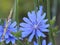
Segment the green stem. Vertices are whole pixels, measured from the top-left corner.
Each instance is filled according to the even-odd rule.
[[[49,19],[48,24],[50,21],[50,0],[47,0],[47,18]]]
[[[52,16],[56,16],[57,12],[57,1],[59,0],[55,0],[53,1],[52,10]]]
[[[37,12],[37,8],[36,8],[38,5],[38,0],[34,0],[34,8],[35,12]]]
[[[16,18],[16,21],[18,19],[17,15],[18,17],[17,13],[18,9],[17,10],[18,4],[18,0],[15,0],[14,4],[14,8],[13,17],[14,22]]]
[[[51,34],[51,40],[53,43],[53,45],[55,45],[55,39],[53,35],[53,30],[52,32],[53,28],[51,26],[50,36]]]
[[[47,0],[47,14],[48,22],[50,25],[50,0]],[[54,45],[55,45],[55,41],[54,38],[53,33],[52,29],[53,31],[52,26],[51,24],[49,29],[50,29],[49,37],[53,44]]]
[[[38,44],[41,45],[42,40],[41,36],[38,41]]]

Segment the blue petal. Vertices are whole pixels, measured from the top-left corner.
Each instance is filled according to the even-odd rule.
[[[3,31],[3,28],[0,24],[0,31]]]
[[[9,36],[7,32],[5,35],[5,38],[9,38]]]
[[[1,42],[5,39],[2,40],[2,38],[0,38],[0,42]]]
[[[7,45],[10,41],[10,39],[6,39],[6,43]]]
[[[51,41],[48,45],[52,45]]]
[[[47,28],[49,27],[49,24],[44,24],[40,26],[40,28],[44,28],[42,29]]]
[[[43,11],[42,9],[43,9],[41,5],[40,10],[38,10],[37,15],[37,21],[39,24],[42,19],[42,15]]]
[[[46,40],[43,40],[42,43],[42,45],[46,45]]]
[[[41,31],[44,32],[49,32],[49,30],[47,29],[43,29],[42,27]]]
[[[31,27],[31,25],[24,23],[20,23],[20,26],[25,27]]]
[[[25,16],[23,19],[26,23],[31,24],[33,23],[27,18]]]
[[[36,22],[36,16],[35,11],[32,11],[32,13],[28,12],[28,16],[29,18],[32,22]]]
[[[42,19],[41,15],[37,15],[37,22],[40,23]]]
[[[43,15],[37,15],[37,21],[38,23],[43,22],[41,21],[45,18],[46,14],[45,12]]]
[[[36,34],[36,38],[38,41],[38,36]]]
[[[38,37],[43,36],[41,37],[46,37],[43,33],[38,30],[37,29],[37,33]]]
[[[11,40],[12,44],[15,44],[15,39],[13,37]]]
[[[43,10],[43,6],[39,6],[39,10],[43,11],[41,10]]]
[[[37,22],[39,23],[45,18],[46,14],[45,12],[43,15],[37,15]]]
[[[38,45],[38,43],[34,41],[34,45]]]
[[[42,38],[43,37],[46,37],[45,34],[41,33]]]
[[[42,23],[45,23],[49,20],[47,19],[43,20],[42,19]]]
[[[0,33],[0,37],[1,37],[3,33],[1,31]]]
[[[36,32],[38,37],[42,36],[41,35],[41,33],[38,29],[37,32]]]
[[[49,24],[47,24],[46,23],[45,28],[48,28],[49,26]]]
[[[10,33],[9,32],[9,36],[13,37],[14,36]]]
[[[42,16],[42,19],[44,19],[46,15],[46,14],[45,12]]]
[[[29,28],[23,28],[21,26],[19,30],[22,31],[31,31],[31,29]]]
[[[31,42],[35,34],[35,29],[29,37],[28,41]]]
[[[15,27],[17,23],[15,22],[14,22],[9,26],[11,27]]]
[[[10,27],[12,28],[9,28],[7,29],[13,32],[17,32],[17,27],[14,28]]]
[[[27,32],[22,32],[22,38],[26,37],[33,31],[25,31]]]

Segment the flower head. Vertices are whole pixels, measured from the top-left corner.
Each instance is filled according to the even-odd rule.
[[[28,41],[31,42],[35,35],[36,39],[38,39],[38,37],[46,37],[46,35],[42,32],[49,32],[49,30],[47,29],[49,26],[50,25],[45,23],[49,20],[48,19],[44,19],[46,15],[46,13],[43,13],[42,7],[43,8],[41,5],[40,8],[35,14],[35,11],[29,12],[28,13],[28,18],[24,17],[23,20],[26,22],[24,23],[25,22],[20,23],[20,27],[21,25],[20,30],[22,30],[22,38],[24,38],[28,36],[29,36],[29,37]]]
[[[15,32],[17,32],[16,22],[11,23],[10,21],[8,24],[8,26],[6,32],[3,38],[3,35],[6,24],[5,22],[3,26],[1,24],[0,27],[0,38],[1,40],[0,41],[4,41],[3,40],[7,42],[5,43],[9,43],[11,41],[14,45],[16,38],[10,33]]]

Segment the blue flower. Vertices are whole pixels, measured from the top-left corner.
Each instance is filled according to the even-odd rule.
[[[41,5],[40,8],[35,14],[35,11],[29,12],[28,13],[28,18],[24,17],[23,20],[26,22],[24,23],[25,22],[20,23],[20,27],[21,25],[20,29],[22,32],[22,38],[24,38],[28,36],[29,36],[28,41],[31,42],[35,35],[36,39],[38,39],[38,37],[46,37],[46,35],[42,32],[49,32],[49,30],[47,29],[49,26],[50,25],[45,23],[49,20],[47,19],[45,19],[46,13],[43,13],[43,9],[42,11],[43,7]]]
[[[42,43],[42,45],[46,45],[46,40],[43,40]],[[39,44],[35,41],[34,40],[34,45],[38,45]],[[51,41],[50,43],[49,41],[48,45],[52,45]]]
[[[15,22],[11,23],[10,21],[8,24],[8,26],[6,32],[4,36],[5,37],[2,37],[4,33],[4,29],[6,25],[6,23],[4,23],[3,27],[1,24],[0,27],[0,41],[4,41],[2,40],[6,41],[7,45],[10,41],[14,44],[16,39],[12,34],[13,31],[14,33],[17,32],[17,28],[16,24],[18,23]]]

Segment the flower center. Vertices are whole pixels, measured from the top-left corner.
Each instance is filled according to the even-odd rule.
[[[34,28],[37,29],[38,25],[34,25]]]

